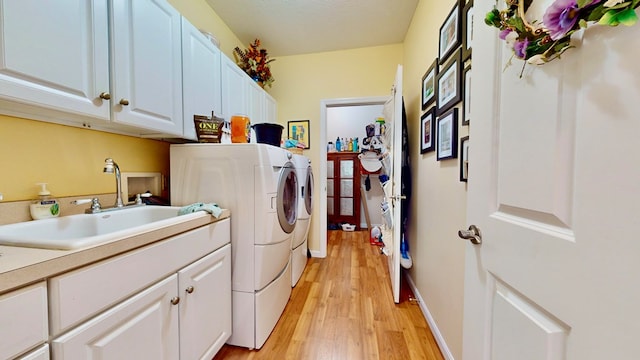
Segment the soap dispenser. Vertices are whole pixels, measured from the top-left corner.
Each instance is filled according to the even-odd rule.
[[[30,211],[32,219],[37,220],[58,217],[60,213],[59,204],[57,200],[51,198],[51,194],[46,187],[48,183],[39,183],[35,185],[42,187],[41,188],[38,194],[39,195],[39,199],[33,202],[30,206]]]

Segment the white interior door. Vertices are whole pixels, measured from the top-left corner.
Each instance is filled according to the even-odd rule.
[[[401,151],[402,141],[402,66],[398,65],[396,76],[390,99],[385,105],[383,111],[387,128],[386,137],[386,143],[389,150],[388,158],[383,161],[384,167],[388,173],[390,180],[391,188],[385,188],[385,196],[389,202],[390,210],[392,214],[392,226],[383,231],[383,238],[384,246],[382,250],[384,254],[388,256],[388,264],[394,300],[395,303],[399,303],[400,287],[400,259],[401,255],[400,250],[401,225],[400,202],[402,201],[401,186],[401,170],[402,164],[401,159],[402,155]]]
[[[505,360],[522,359],[632,359],[638,356],[637,339],[640,334],[640,294],[637,277],[640,272],[640,243],[634,234],[640,211],[640,152],[635,144],[640,128],[640,69],[636,63],[640,53],[639,27],[592,27],[576,36],[576,47],[566,52],[561,59],[540,67],[526,66],[521,79],[522,63],[516,59],[503,71],[512,54],[498,38],[498,31],[477,21],[474,30],[472,95],[474,104],[470,126],[470,163],[468,197],[468,223],[480,228],[482,244],[468,243],[466,256],[463,358]],[[475,14],[485,14],[497,4],[494,0],[475,1]],[[533,1],[534,11],[546,8],[552,1]]]

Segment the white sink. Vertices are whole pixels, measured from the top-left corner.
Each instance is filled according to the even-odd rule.
[[[0,244],[27,247],[68,250],[83,248],[127,237],[189,220],[193,214],[178,216],[179,207],[155,206],[150,205],[122,209],[94,214],[82,214],[42,220],[32,221],[0,226]]]

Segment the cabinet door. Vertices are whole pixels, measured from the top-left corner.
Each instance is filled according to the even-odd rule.
[[[360,190],[361,184],[360,163],[356,153],[348,152],[328,153],[327,192],[327,202],[328,222],[337,225],[344,223],[355,224],[357,230],[360,226],[360,213],[361,201]]]
[[[0,0],[0,99],[8,100],[42,108],[52,109],[105,120],[109,119],[109,101],[100,99],[100,93],[109,93],[108,20],[106,0],[67,0],[62,4],[56,1],[26,0],[17,1]],[[15,104],[10,109],[6,106],[1,106],[3,112],[11,111],[16,108]]]
[[[57,359],[91,359],[112,360],[129,359],[178,359],[179,353],[178,334],[178,307],[171,302],[177,295],[177,275],[173,275],[121,303],[52,341],[52,358]]]
[[[49,345],[45,344],[40,347],[28,353],[17,358],[16,360],[50,360]]]
[[[112,119],[117,123],[147,129],[150,133],[182,135],[182,76],[181,53],[181,15],[164,0],[112,0],[112,29],[113,37],[111,47],[113,92],[112,97]]]
[[[268,122],[267,121],[264,104],[265,104],[265,92],[257,83],[247,76],[246,75],[245,80],[249,94],[249,111],[248,115],[250,119],[252,124]]]
[[[181,338],[180,359],[211,359],[219,350],[231,335],[231,248],[229,244],[215,252],[190,265],[179,272],[179,293],[182,300],[180,304],[180,332]]]
[[[193,120],[193,115],[205,115],[210,116],[212,111],[218,116],[222,114],[221,83],[221,61],[220,50],[196,28],[183,17],[182,22],[182,52],[183,74],[183,101],[184,111],[183,137],[188,139],[197,140],[197,136]]]
[[[47,341],[48,337],[47,306],[47,297],[46,282],[41,283],[11,292],[0,296],[0,359],[6,359],[11,358],[32,348]]]
[[[265,122],[274,123],[278,122],[277,121],[277,105],[275,99],[267,93],[263,91],[264,95],[264,104]]]
[[[222,79],[223,105],[222,109],[224,118],[229,121],[233,114],[245,114],[248,116],[249,110],[248,101],[248,85],[247,81],[248,77],[233,61],[226,56],[222,55]]]

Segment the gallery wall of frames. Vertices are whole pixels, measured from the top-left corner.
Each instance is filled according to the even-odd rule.
[[[434,59],[422,78],[421,105],[421,155],[435,150],[437,162],[452,159],[458,159],[460,171],[460,181],[467,182],[468,176],[469,136],[459,138],[458,131],[458,121],[464,126],[468,126],[471,120],[471,97],[470,99],[473,20],[473,0],[459,0],[444,20],[439,31],[439,42],[438,57]]]

